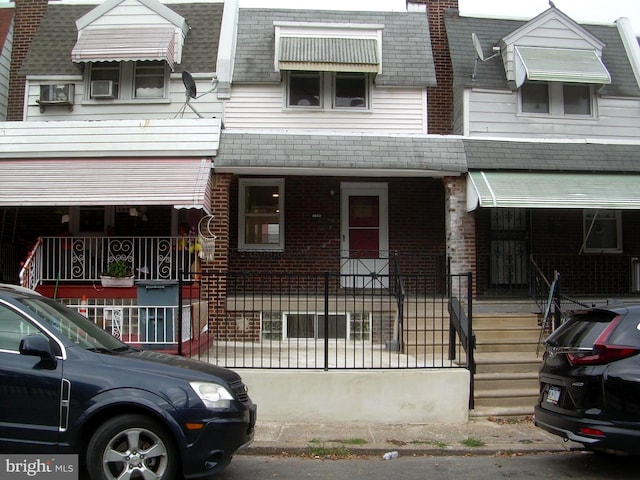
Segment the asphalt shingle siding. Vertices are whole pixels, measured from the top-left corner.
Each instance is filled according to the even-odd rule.
[[[459,16],[456,10],[449,10],[446,15],[445,21],[456,86],[501,89],[508,89],[504,67],[501,56],[482,62],[478,61],[477,74],[477,82],[471,81],[474,68],[475,51],[471,38],[471,33],[476,33],[482,44],[485,57],[492,55],[492,49],[502,38],[525,24],[525,21],[467,17]],[[612,83],[603,87],[600,93],[615,96],[640,96],[640,89],[636,81],[618,31],[615,26],[590,25],[580,25],[605,44],[602,60],[612,77]]]
[[[463,139],[467,165],[469,170],[513,170],[536,171],[592,172],[597,173],[626,172],[640,172],[640,149],[638,145],[626,144],[604,144],[580,142],[528,142]]]
[[[461,139],[441,137],[399,137],[286,134],[246,133],[222,132],[220,147],[214,163],[216,167],[262,167],[298,169],[302,168],[345,169],[376,169],[399,170],[408,169],[462,172],[467,171]]]
[[[384,24],[382,51],[382,74],[376,76],[376,84],[398,86],[434,86],[436,82],[435,70],[431,48],[428,20],[425,12],[344,12],[301,10],[260,9],[240,9],[238,34],[233,83],[262,83],[281,82],[280,73],[274,70],[274,44],[275,40],[274,21],[316,22],[325,23]]]
[[[71,51],[77,39],[77,32],[75,21],[93,9],[94,5],[49,4],[20,73],[24,75],[72,75],[80,73],[81,65],[71,62]],[[195,4],[168,4],[167,6],[186,19],[190,29],[185,41],[181,63],[175,65],[175,71],[180,72],[184,70],[192,72],[215,72],[221,21],[223,9],[223,4],[193,3]]]

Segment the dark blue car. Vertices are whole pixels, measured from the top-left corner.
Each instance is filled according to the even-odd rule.
[[[224,468],[236,452],[249,445],[253,441],[256,410],[239,375],[233,371],[185,358],[132,348],[121,342],[84,317],[55,301],[18,287],[0,285],[0,452],[5,454],[40,453],[76,454],[92,480],[127,478],[151,478],[169,480],[207,476]]]

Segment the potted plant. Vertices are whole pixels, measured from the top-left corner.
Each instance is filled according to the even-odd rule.
[[[132,287],[134,282],[133,273],[124,260],[116,260],[118,261],[113,261],[108,264],[107,269],[101,276],[101,282],[103,287]]]

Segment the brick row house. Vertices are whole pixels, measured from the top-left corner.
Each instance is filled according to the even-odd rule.
[[[564,291],[582,296],[631,295],[640,289],[640,247],[633,237],[640,221],[634,183],[638,168],[639,47],[624,19],[613,25],[580,25],[553,7],[528,22],[460,16],[456,0],[409,1],[405,12],[359,12],[239,8],[237,1],[161,3],[155,0],[111,0],[94,4],[17,0],[8,113],[0,141],[0,198],[4,280],[15,282],[22,261],[21,283],[81,309],[120,335],[115,320],[140,307],[146,287],[182,285],[192,329],[207,329],[214,343],[269,345],[270,350],[331,336],[334,341],[381,344],[381,351],[431,355],[420,367],[451,366],[456,358],[444,360],[449,331],[446,301],[452,295],[528,300],[542,277],[561,271]],[[125,288],[101,287],[100,276],[113,260],[123,260],[135,275],[135,285]],[[130,341],[177,343],[176,326],[165,317],[162,340],[140,323],[127,329]],[[428,298],[404,320],[397,302],[399,278],[408,297]],[[177,298],[164,296],[160,308],[175,308]],[[461,275],[463,284],[453,285],[448,275]],[[229,351],[214,356],[221,363]]]

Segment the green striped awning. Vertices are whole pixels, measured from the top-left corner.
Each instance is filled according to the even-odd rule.
[[[367,38],[329,38],[284,36],[280,37],[277,62],[279,70],[314,71],[367,72],[377,72],[380,64],[377,39]]]
[[[494,172],[482,171],[469,172],[467,186],[467,210],[471,211],[478,207],[560,208],[640,209],[640,197],[639,193],[640,175],[626,174],[557,173]]]
[[[588,50],[516,46],[516,74],[518,87],[526,80],[531,81],[545,81],[596,84],[611,84],[611,76],[600,58],[594,50]]]

